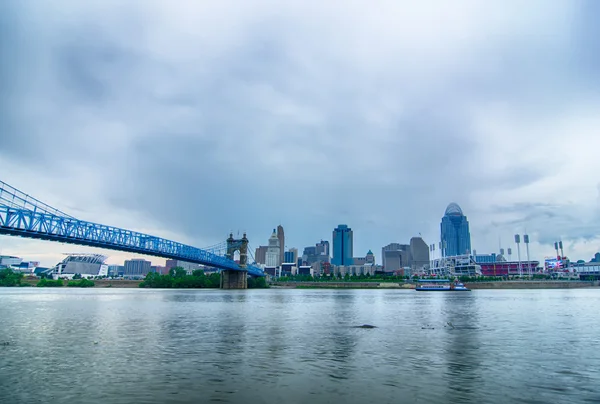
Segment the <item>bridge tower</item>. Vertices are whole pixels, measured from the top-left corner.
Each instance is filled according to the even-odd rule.
[[[247,289],[247,272],[248,252],[248,240],[244,232],[242,239],[234,239],[231,232],[227,242],[227,249],[226,258],[233,260],[235,252],[239,250],[240,256],[239,265],[242,270],[221,270],[221,280],[220,285],[222,289]]]

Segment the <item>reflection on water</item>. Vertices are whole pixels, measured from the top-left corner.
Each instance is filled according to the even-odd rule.
[[[481,369],[481,357],[486,354],[480,351],[481,343],[478,338],[479,332],[479,324],[478,301],[475,294],[464,292],[444,294],[444,305],[443,312],[447,322],[444,327],[445,334],[443,338],[446,345],[444,350],[446,363],[445,371],[449,402],[474,402],[478,395],[478,391],[484,378]]]
[[[598,290],[478,291],[467,293],[431,293],[402,290],[254,290],[247,291],[102,289],[78,290],[0,289],[0,401],[10,403],[193,403],[210,402],[249,403],[423,403],[592,402],[599,400],[600,331],[594,309],[600,301]],[[354,328],[363,324],[374,324],[374,329]]]

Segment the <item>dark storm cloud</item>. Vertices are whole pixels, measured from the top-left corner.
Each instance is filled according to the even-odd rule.
[[[551,204],[497,203],[491,195],[520,192],[554,174],[531,144],[546,142],[545,134],[527,132],[531,127],[563,116],[572,104],[587,101],[599,87],[597,26],[593,17],[595,2],[556,4],[556,11],[544,3],[532,3],[517,16],[502,2],[487,10],[474,3],[464,4],[465,12],[447,11],[457,21],[434,25],[425,6],[416,12],[417,26],[405,19],[412,9],[397,4],[382,14],[350,7],[339,13],[325,6],[308,9],[300,3],[276,8],[261,2],[236,14],[199,4],[184,12],[155,3],[131,3],[124,9],[64,2],[74,11],[72,19],[49,10],[35,10],[30,2],[4,2],[0,22],[3,32],[2,58],[12,62],[0,65],[2,145],[0,159],[15,163],[24,149],[36,154],[30,166],[46,175],[94,182],[106,207],[132,210],[187,238],[219,241],[229,230],[247,230],[254,246],[265,242],[272,228],[281,221],[292,244],[299,248],[330,236],[333,226],[347,222],[355,231],[357,253],[418,234],[436,238],[445,205],[457,200],[466,212],[477,212],[473,233],[496,239],[496,233],[526,222],[542,241],[558,232],[551,223],[574,223],[578,213],[562,213]],[[593,237],[592,226],[569,226],[569,237]],[[499,116],[520,132],[491,131]],[[483,194],[487,205],[479,206],[474,196]]]

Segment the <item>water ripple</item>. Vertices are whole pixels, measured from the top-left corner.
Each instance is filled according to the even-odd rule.
[[[590,307],[598,306],[600,295],[596,290],[476,291],[469,294],[423,294],[402,290],[264,290],[240,291],[194,290],[43,290],[33,288],[28,290],[0,289],[0,342],[9,342],[0,346],[0,396],[6,403],[186,403],[209,402],[244,403],[414,403],[600,402],[598,365],[600,361],[600,328]],[[363,323],[378,326],[371,330],[353,328]]]

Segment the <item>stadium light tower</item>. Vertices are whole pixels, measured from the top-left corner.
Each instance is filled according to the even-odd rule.
[[[565,259],[563,247],[563,245],[562,241],[559,241],[559,245],[558,243],[560,249],[561,255],[561,262]]]
[[[517,233],[514,237],[515,242],[517,246],[518,260],[519,275],[521,278],[522,274],[522,271],[520,253],[520,235],[518,234]]]
[[[526,246],[527,260],[528,275],[530,278],[532,274],[531,271],[531,266],[529,250],[529,237],[526,233],[524,236],[523,234],[523,240]]]

